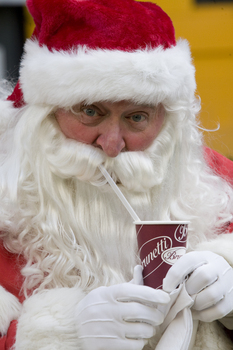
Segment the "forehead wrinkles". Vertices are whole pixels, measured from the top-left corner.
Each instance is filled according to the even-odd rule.
[[[145,108],[149,109],[154,110],[154,111],[158,109],[158,105],[151,104],[147,103],[134,103],[133,101],[123,100],[121,101],[112,102],[110,101],[91,101],[93,102],[87,101],[83,101],[72,106],[72,107],[79,106],[93,106],[93,105],[111,108],[122,106],[122,108],[130,108],[134,109],[141,108]]]

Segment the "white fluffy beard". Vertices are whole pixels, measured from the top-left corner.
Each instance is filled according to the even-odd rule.
[[[232,192],[227,185],[210,173],[201,156],[200,137],[190,122],[182,120],[181,111],[169,116],[161,132],[152,145],[145,152],[125,152],[113,159],[107,158],[101,150],[66,138],[61,132],[53,115],[47,117],[49,108],[29,107],[22,115],[13,132],[15,144],[7,133],[7,139],[3,137],[4,144],[14,148],[0,172],[1,181],[8,190],[8,195],[1,196],[0,230],[6,232],[5,241],[11,251],[23,252],[28,263],[22,272],[26,278],[25,288],[52,288],[58,286],[72,286],[77,284],[87,291],[100,285],[106,285],[128,281],[132,278],[133,267],[139,262],[134,224],[132,219],[99,171],[98,166],[103,163],[121,189],[141,220],[191,220],[190,235],[193,244],[212,234],[217,222],[219,227],[232,218],[230,212]]]
[[[55,119],[52,115],[42,122],[38,147],[32,147],[38,151],[34,156],[35,164],[43,164],[37,174],[37,179],[40,190],[40,200],[41,206],[40,213],[44,213],[40,220],[46,221],[43,225],[43,237],[46,250],[54,255],[55,246],[59,244],[59,249],[69,257],[69,265],[73,259],[73,269],[68,273],[72,274],[78,271],[81,276],[80,282],[83,286],[107,284],[118,283],[132,278],[132,271],[135,264],[139,263],[135,230],[133,219],[125,209],[100,172],[98,165],[103,164],[117,183],[141,219],[156,219],[155,211],[152,207],[150,188],[158,188],[164,177],[169,157],[172,152],[172,142],[169,143],[169,150],[160,154],[160,138],[146,152],[125,152],[114,158],[107,157],[100,149],[74,141],[65,137],[60,130]],[[73,249],[63,246],[62,238],[58,244],[57,225],[60,225],[61,236],[69,237],[73,242],[74,256],[70,253]],[[170,127],[168,123],[163,133],[168,134]],[[49,244],[54,238],[54,244],[49,249]],[[50,214],[53,220],[45,220]]]
[[[20,152],[17,159],[13,158],[9,161],[12,165],[18,162],[19,173],[17,182],[17,198],[12,203],[14,213],[6,220],[6,212],[4,218],[6,225],[2,224],[3,230],[12,232],[4,238],[8,246],[12,251],[23,251],[27,261],[27,266],[22,270],[26,280],[25,286],[30,289],[38,285],[40,289],[79,284],[84,289],[91,289],[99,285],[105,285],[131,280],[133,268],[138,262],[137,246],[134,223],[132,219],[106,181],[99,170],[98,165],[103,164],[121,188],[127,198],[141,219],[157,219],[152,209],[150,188],[156,188],[161,183],[166,169],[165,165],[171,151],[160,154],[162,148],[159,141],[144,152],[126,152],[113,159],[108,158],[100,149],[68,139],[61,132],[53,115],[43,118],[43,108],[30,108],[23,113],[21,120],[15,130],[16,138],[23,147],[15,146]],[[25,133],[23,126],[26,122],[31,133]],[[33,125],[32,111],[34,120],[37,120],[37,125]],[[9,198],[6,198],[7,205],[9,209]],[[165,127],[164,132],[169,132]]]

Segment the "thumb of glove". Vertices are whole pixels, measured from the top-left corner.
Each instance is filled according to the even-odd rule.
[[[130,283],[138,285],[144,285],[143,281],[143,277],[142,273],[143,269],[141,265],[136,265],[134,268],[133,278],[130,282]]]

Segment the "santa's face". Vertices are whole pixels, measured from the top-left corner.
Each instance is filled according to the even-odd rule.
[[[157,107],[145,105],[140,105],[127,101],[120,101],[115,103],[109,102],[99,102],[88,105],[83,103],[75,106],[70,110],[66,110],[61,108],[56,111],[55,116],[62,132],[66,137],[101,149],[109,157],[116,157],[120,152],[127,151],[143,151],[150,146],[159,133],[164,122],[164,109],[161,104]]]

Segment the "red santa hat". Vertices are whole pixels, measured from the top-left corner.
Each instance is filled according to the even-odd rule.
[[[27,5],[36,25],[32,38],[26,42],[20,70],[20,79],[13,93],[8,99],[13,101],[15,106],[20,106],[24,104],[42,104],[66,107],[80,102],[131,100],[138,103],[156,104],[160,102],[192,98],[196,89],[195,78],[195,71],[193,66],[188,44],[184,39],[176,42],[174,28],[171,20],[165,12],[156,4],[131,0],[27,0]]]

